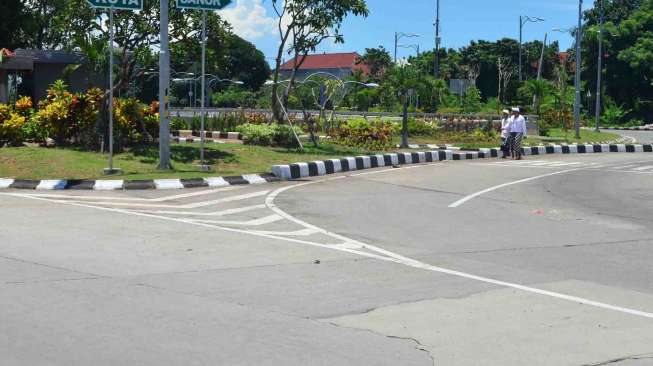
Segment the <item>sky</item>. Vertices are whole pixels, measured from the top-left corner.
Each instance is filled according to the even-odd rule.
[[[547,32],[549,42],[558,40],[562,49],[570,48],[573,42],[569,34],[551,31],[555,28],[569,28],[577,25],[578,0],[547,0],[543,1],[527,0],[440,0],[440,9],[442,47],[457,48],[467,45],[472,40],[488,40],[492,41],[506,37],[518,39],[519,33],[519,16],[523,15],[542,18],[546,21],[526,24],[523,31],[523,41],[542,40]],[[343,23],[341,31],[345,39],[345,44],[338,44],[328,41],[319,47],[318,52],[356,52],[363,54],[365,49],[382,45],[393,54],[394,47],[394,32],[418,33],[420,37],[403,39],[400,43],[407,44],[419,44],[421,50],[434,49],[436,0],[367,0],[370,15],[366,18],[349,16]],[[279,41],[276,15],[272,8],[272,0],[234,0],[233,4],[219,12],[231,24],[235,33],[256,45],[265,55],[268,61],[272,64]],[[413,48],[398,48],[398,58],[406,57],[416,52]],[[587,9],[593,6],[593,0],[585,0],[582,8]]]

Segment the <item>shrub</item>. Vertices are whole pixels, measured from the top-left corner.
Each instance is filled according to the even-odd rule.
[[[625,117],[631,110],[624,109],[623,106],[620,106],[609,100],[608,100],[605,105],[601,119],[602,123],[607,126],[612,126],[619,125],[623,122]]]
[[[556,128],[561,128],[566,130],[570,128],[570,125],[573,118],[570,111],[553,110],[549,110],[542,113],[541,117],[538,122],[539,131],[541,136],[548,136],[551,129]]]
[[[439,126],[437,121],[431,121],[417,120],[412,118],[408,120],[408,130],[409,134],[415,136],[415,135],[420,136],[432,136],[436,134],[439,130]]]
[[[15,111],[19,114],[25,117],[29,117],[33,112],[33,105],[31,97],[27,96],[25,96],[18,99],[15,104]]]
[[[173,117],[170,122],[170,130],[187,130],[188,128],[188,124],[184,118],[180,117]]]
[[[273,136],[274,144],[278,146],[291,147],[298,147],[297,139],[295,138],[295,134],[299,135],[303,133],[300,127],[295,126],[291,127],[290,125],[277,124],[273,124]],[[294,128],[294,133],[292,132]]]
[[[271,124],[270,125],[264,124],[246,124],[236,127],[236,132],[240,132],[243,136],[244,144],[264,146],[272,146],[297,147],[297,142],[293,133],[293,129],[289,125]],[[299,136],[302,132],[298,127],[294,126],[295,131]]]
[[[26,122],[26,117],[19,114],[12,110],[6,105],[0,105],[0,141],[4,141],[10,144],[17,144],[22,142],[22,129]]]
[[[70,135],[69,131],[71,127],[70,118],[70,104],[72,99],[72,95],[62,95],[61,97],[49,98],[40,104],[40,108],[34,117],[38,125],[43,131],[44,136],[53,138],[57,144],[61,145],[65,143],[67,139]]]
[[[244,124],[236,128],[236,132],[243,134],[243,143],[250,145],[271,146],[273,142],[274,132],[274,128],[270,125],[266,125]]]
[[[351,146],[360,147],[364,147],[372,149],[384,149],[392,146],[392,138],[394,127],[392,123],[381,121],[370,122],[363,118],[351,119],[345,123],[340,125],[335,132],[336,138],[339,142]]]

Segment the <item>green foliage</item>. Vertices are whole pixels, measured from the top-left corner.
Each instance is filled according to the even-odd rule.
[[[175,131],[182,130],[188,130],[189,126],[185,119],[181,117],[172,117],[170,121],[170,130],[172,131],[177,130]]]
[[[338,127],[335,132],[335,137],[338,142],[349,146],[362,147],[374,150],[380,150],[392,147],[392,138],[394,127],[392,123],[381,121],[369,121],[363,118],[359,118],[349,120]]]
[[[271,124],[248,124],[239,125],[235,130],[243,135],[243,139],[244,143],[250,145],[269,146],[298,147],[297,142],[294,135],[293,130],[289,125]],[[302,133],[301,129],[295,126],[294,127],[295,133],[298,135]]]
[[[437,134],[440,129],[439,125],[437,121],[431,121],[421,120],[410,118],[408,121],[408,131],[411,136],[433,136]]]
[[[8,143],[13,145],[18,144],[22,141],[22,129],[26,122],[26,118],[18,113],[17,114],[11,106],[4,104],[0,104],[0,147],[5,143]]]
[[[367,65],[370,69],[370,73],[373,79],[377,81],[381,80],[383,76],[383,72],[391,66],[392,62],[391,57],[389,53],[382,45],[377,48],[366,48],[364,54],[355,62],[358,64],[363,64]]]
[[[614,101],[608,100],[604,107],[603,112],[601,119],[601,123],[606,126],[614,126],[621,125],[622,122],[624,122],[626,115],[631,111],[624,108],[623,105],[617,105]]]
[[[481,97],[480,90],[475,87],[470,87],[462,98],[462,108],[465,113],[470,113],[479,112],[481,109]]]
[[[519,88],[518,93],[523,99],[523,104],[527,105],[533,102],[534,110],[537,115],[541,114],[541,106],[546,97],[548,96],[551,91],[552,87],[551,83],[546,80],[529,79]]]
[[[213,106],[223,108],[237,108],[235,107],[254,108],[256,105],[257,97],[255,93],[237,88],[230,88],[221,93],[216,93],[212,95]]]

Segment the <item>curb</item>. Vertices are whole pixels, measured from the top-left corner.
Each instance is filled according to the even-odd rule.
[[[208,187],[221,187],[237,185],[250,185],[281,181],[277,177],[267,174],[262,175],[256,174],[248,174],[250,175],[219,177],[196,178],[186,179],[165,179],[143,180],[33,180],[0,178],[0,189],[19,189],[42,190],[149,190],[155,189],[159,190]]]
[[[276,165],[272,167],[272,174],[280,179],[288,180],[332,174],[342,172],[361,170],[380,167],[424,163],[449,160],[467,160],[482,159],[505,156],[500,148],[482,148],[477,151],[461,151],[443,150],[420,152],[412,152],[370,155],[320,161],[306,162],[283,165]],[[570,154],[579,154],[617,152],[631,153],[640,152],[653,152],[653,145],[613,144],[584,144],[582,145],[557,145],[528,147],[522,148],[523,155]]]
[[[226,139],[242,140],[243,136],[240,132],[232,132],[210,131],[204,131],[205,139],[213,138]],[[189,130],[171,130],[171,136],[175,137],[190,139],[195,137],[199,139],[201,137],[199,131]]]
[[[605,130],[612,130],[635,131],[653,131],[653,127],[645,127],[641,126],[643,127],[605,127],[600,129]]]
[[[460,148],[453,145],[447,144],[443,145],[431,144],[409,144],[407,149],[426,149],[424,148],[439,150],[460,150]],[[396,148],[401,148],[401,145],[396,145]]]

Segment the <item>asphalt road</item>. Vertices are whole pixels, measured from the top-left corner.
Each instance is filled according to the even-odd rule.
[[[0,198],[0,354],[6,365],[561,365],[650,365],[653,361],[653,215],[653,154],[592,154],[587,155],[530,157],[521,163],[501,160],[447,162],[396,169],[374,170],[300,182],[210,190],[127,192],[43,192],[3,191]]]
[[[608,132],[614,132],[619,134],[623,136],[626,136],[634,138],[638,143],[645,144],[649,144],[653,143],[653,131],[641,131],[634,130],[630,131],[605,131]]]

